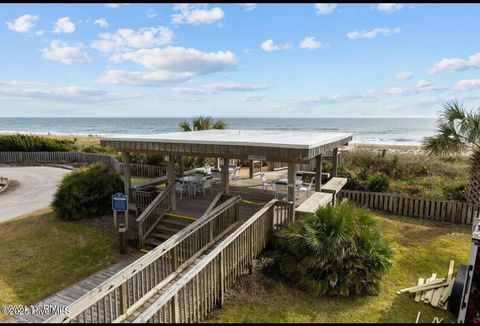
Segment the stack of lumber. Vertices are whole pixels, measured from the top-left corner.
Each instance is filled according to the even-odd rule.
[[[454,261],[451,259],[447,277],[445,278],[437,278],[437,274],[433,273],[428,279],[419,278],[417,285],[415,286],[397,291],[397,294],[408,293],[415,293],[415,302],[423,302],[442,309],[447,309],[448,299],[451,294],[455,278],[453,275]]]

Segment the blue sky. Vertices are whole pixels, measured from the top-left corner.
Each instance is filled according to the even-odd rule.
[[[223,117],[434,117],[446,101],[455,98],[472,107],[480,107],[480,37],[480,4],[447,5],[431,4],[219,4],[186,5],[176,4],[122,4],[116,5],[94,4],[1,4],[0,9],[0,37],[2,44],[0,55],[0,117],[26,116],[45,117],[63,116],[72,117],[182,117],[201,114]]]

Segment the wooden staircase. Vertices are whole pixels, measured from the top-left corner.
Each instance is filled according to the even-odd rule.
[[[150,234],[146,240],[144,249],[149,250],[154,248],[164,242],[172,236],[192,223],[197,219],[197,217],[180,214],[172,211],[168,211],[164,216],[159,223],[155,228]]]

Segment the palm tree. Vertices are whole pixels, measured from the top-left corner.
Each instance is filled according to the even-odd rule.
[[[210,117],[206,116],[198,116],[192,118],[191,121],[184,120],[179,123],[179,127],[181,130],[186,132],[191,131],[205,130],[218,129],[225,129],[226,125],[225,121],[221,120],[214,120]],[[190,168],[194,168],[202,166],[205,164],[205,158],[201,157],[193,157],[191,158],[184,158],[183,164]],[[216,160],[215,166],[219,165],[218,164],[218,160]]]
[[[437,135],[424,138],[423,147],[430,155],[445,155],[457,153],[461,153],[467,150],[473,151],[470,158],[470,183],[467,189],[467,201],[476,204],[480,204],[480,108],[475,112],[468,110],[461,104],[454,100],[444,105],[444,110],[441,114],[437,122]]]
[[[226,124],[224,120],[218,120],[214,121],[211,117],[205,116],[196,116],[190,121],[184,120],[179,123],[179,126],[182,131],[195,131],[200,130],[221,129],[226,129]]]

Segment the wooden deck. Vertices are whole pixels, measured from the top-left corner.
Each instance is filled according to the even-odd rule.
[[[106,268],[78,282],[73,285],[54,294],[42,300],[35,303],[35,305],[63,306],[67,306],[91,290],[96,287],[128,265],[140,257],[141,253],[131,253],[128,258],[121,262]],[[41,323],[48,319],[51,315],[13,315],[11,316],[7,316],[0,320],[0,323]]]
[[[240,195],[242,200],[240,208],[240,219],[246,219],[252,216],[268,202],[275,197],[273,190],[263,190],[261,180],[259,175],[254,176],[252,179],[248,178],[249,172],[249,168],[242,168],[238,178],[230,180],[230,195]],[[221,184],[214,184],[212,192],[208,190],[205,197],[201,194],[189,197],[188,194],[183,194],[181,201],[177,196],[177,208],[175,212],[181,214],[198,218],[203,214],[216,195],[223,190]],[[268,172],[264,171],[269,181],[287,177],[287,170],[282,170],[272,171]],[[302,193],[297,197],[296,204],[299,205],[307,199],[306,193]]]

